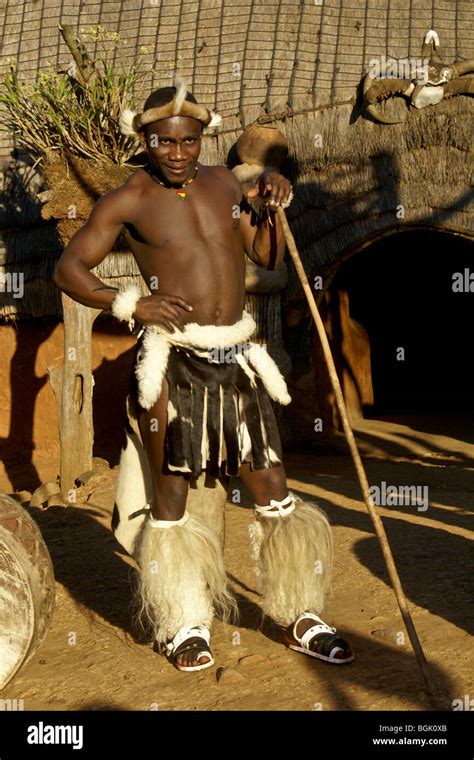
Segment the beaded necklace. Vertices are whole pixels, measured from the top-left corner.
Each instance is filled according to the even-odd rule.
[[[160,185],[168,189],[175,189],[176,194],[179,198],[184,200],[187,196],[187,193],[182,189],[193,182],[197,175],[198,171],[198,165],[196,165],[196,170],[194,176],[181,183],[180,188],[176,189],[174,186],[159,180],[157,176],[153,173],[149,163],[143,167],[152,179]]]

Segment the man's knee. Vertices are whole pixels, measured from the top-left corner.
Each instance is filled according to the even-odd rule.
[[[287,494],[286,476],[283,466],[277,466],[260,470],[249,470],[242,474],[244,481],[250,489],[254,498],[259,504],[267,503],[272,499],[283,499]]]
[[[279,465],[277,466],[268,468],[262,471],[262,480],[271,488],[279,488],[286,485],[286,477],[285,472],[283,466]]]

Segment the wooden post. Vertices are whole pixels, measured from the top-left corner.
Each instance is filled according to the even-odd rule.
[[[84,472],[92,468],[93,432],[93,421],[92,406],[93,384],[91,352],[92,327],[95,319],[102,310],[81,305],[62,292],[64,323],[64,360],[62,366],[48,369],[52,386],[56,396],[58,407],[60,446],[60,479],[61,495],[65,501],[71,501],[71,492],[74,488],[76,478]]]

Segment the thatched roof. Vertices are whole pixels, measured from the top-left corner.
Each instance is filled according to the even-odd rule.
[[[438,30],[445,62],[474,57],[472,1],[418,0],[354,0],[350,4],[334,0],[313,1],[285,0],[227,2],[166,0],[121,3],[89,2],[80,6],[70,0],[40,0],[19,15],[17,2],[7,0],[4,55],[18,57],[20,73],[31,76],[48,63],[67,67],[71,58],[56,29],[60,20],[81,27],[100,24],[128,39],[125,56],[139,46],[149,47],[149,59],[157,58],[157,78],[144,87],[143,99],[151,87],[171,83],[170,65],[178,59],[196,97],[220,112],[224,119],[223,133],[205,139],[201,161],[222,163],[242,128],[264,114],[273,114],[280,129],[287,135],[291,153],[287,170],[298,180],[295,200],[288,214],[310,278],[319,271],[330,274],[339,258],[373,238],[410,225],[441,227],[470,237],[474,230],[468,207],[471,191],[471,163],[472,99],[462,95],[418,111],[410,111],[404,124],[392,126],[379,125],[362,117],[358,87],[372,57],[420,57],[423,35],[431,28]],[[32,214],[31,200],[24,207],[4,212],[0,226],[9,229],[3,256],[7,269],[22,267],[32,286],[22,303],[4,304],[3,313],[59,314],[59,301],[52,285],[41,288],[36,279],[50,276],[60,248],[52,226],[37,226],[38,204]],[[138,276],[130,254],[111,254],[95,272],[108,281]],[[292,298],[299,291],[296,279],[291,275],[286,297]],[[0,149],[5,158],[11,147],[4,137]],[[321,134],[322,146],[314,141]]]

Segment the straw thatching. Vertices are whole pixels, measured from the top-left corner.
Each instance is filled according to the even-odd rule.
[[[157,77],[144,85],[143,100],[152,87],[171,83],[171,67],[178,62],[196,97],[223,115],[223,132],[204,140],[201,161],[222,164],[243,127],[263,116],[271,118],[287,137],[291,153],[285,169],[296,183],[296,196],[288,215],[309,276],[323,272],[328,280],[342,258],[375,238],[412,225],[441,228],[472,237],[473,224],[470,212],[472,158],[471,143],[473,105],[470,96],[462,95],[418,111],[411,109],[404,124],[384,126],[364,118],[359,87],[370,60],[381,56],[420,57],[424,33],[433,28],[439,32],[445,62],[474,57],[473,23],[474,9],[470,0],[424,2],[420,0],[352,0],[351,4],[334,0],[285,0],[224,2],[169,0],[74,3],[69,0],[42,0],[24,6],[20,14],[18,3],[7,0],[3,55],[18,57],[20,74],[32,77],[49,63],[66,68],[71,58],[56,28],[60,20],[80,28],[101,24],[128,40],[123,49],[125,58],[140,45],[149,49],[149,61],[156,60]],[[17,300],[1,292],[1,313],[4,317],[61,315],[60,298],[49,280],[61,247],[53,222],[40,222],[41,202],[37,199],[38,179],[29,196],[20,194],[2,205],[0,220],[3,237],[0,264],[8,271],[24,271],[26,283],[25,297]],[[138,272],[130,253],[113,252],[94,272],[108,283],[138,278]],[[299,286],[291,268],[285,299],[298,297]],[[12,147],[4,135],[0,150],[5,161]],[[399,98],[390,108],[407,108]]]

